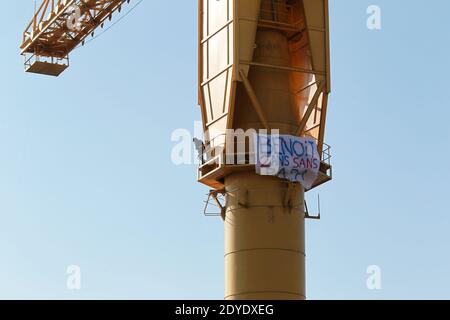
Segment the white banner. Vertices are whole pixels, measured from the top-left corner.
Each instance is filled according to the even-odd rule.
[[[256,172],[261,175],[267,175],[274,176],[294,182],[300,182],[305,189],[311,188],[318,175],[320,164],[320,157],[317,149],[317,145],[314,139],[309,137],[299,137],[288,135],[278,135],[256,134],[255,143],[256,167]]]

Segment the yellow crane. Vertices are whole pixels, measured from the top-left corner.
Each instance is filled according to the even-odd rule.
[[[131,0],[43,0],[40,5],[36,9],[34,15],[23,33],[23,39],[20,47],[21,53],[25,58],[25,70],[28,72],[54,76],[60,75],[69,65],[69,55],[78,45],[83,44],[86,38],[90,35],[94,35],[94,31],[100,26],[102,26],[107,19],[111,20],[114,12],[119,11],[124,3],[129,3]]]
[[[312,218],[308,213],[304,198],[306,192],[331,180],[332,172],[329,147],[324,143],[328,103],[328,97],[331,91],[329,12],[328,0],[198,0],[198,91],[205,141],[196,141],[201,161],[198,171],[198,181],[211,188],[209,196],[218,206],[225,225],[225,299],[306,299],[305,236],[305,219]],[[129,0],[43,0],[24,32],[21,52],[25,57],[25,67],[27,72],[57,76],[69,66],[69,53],[80,44]],[[261,173],[261,157],[270,161],[272,172]],[[289,164],[279,165],[281,153],[276,148],[277,142],[286,153]],[[317,159],[313,180],[307,182],[304,178]],[[270,145],[270,152],[252,151],[252,144],[261,149]],[[296,175],[282,175],[283,170],[293,170],[297,164]],[[275,142],[259,144],[260,137]],[[280,134],[292,143],[283,145]],[[308,150],[309,142],[314,150],[310,154]],[[227,200],[223,203],[218,200],[221,196]],[[268,131],[273,137],[267,138]]]

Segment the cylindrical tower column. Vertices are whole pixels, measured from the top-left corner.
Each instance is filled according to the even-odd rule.
[[[226,190],[228,195],[225,225],[225,299],[234,300],[283,299],[281,300],[305,299],[305,244],[303,200],[303,189],[299,184],[291,185],[277,178],[260,176],[253,173],[237,173],[226,178]]]
[[[300,184],[293,184],[274,177],[260,176],[253,172],[233,173],[225,179],[227,199],[225,227],[225,299],[305,299],[305,262],[304,191]],[[268,68],[255,67],[250,69],[248,78],[272,129],[277,129],[282,134],[291,134],[296,131],[303,105],[297,102],[299,94],[292,92],[291,79],[286,71]],[[276,30],[260,29],[257,34],[254,60],[259,63],[283,66],[290,65],[290,55],[287,34]],[[261,129],[262,125],[244,88],[240,87],[237,95],[235,129]],[[307,84],[308,74],[303,81]],[[309,57],[304,56],[305,63]]]

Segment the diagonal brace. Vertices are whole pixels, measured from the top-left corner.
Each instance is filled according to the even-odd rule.
[[[313,111],[316,107],[319,99],[325,87],[325,83],[322,81],[318,83],[318,87],[310,103],[309,104],[307,109],[302,119],[296,132],[296,135],[299,136],[302,134],[311,115]]]
[[[269,125],[264,113],[263,109],[252,87],[250,82],[243,71],[239,69],[239,73],[243,81],[244,86],[251,101],[251,103],[265,129],[269,130]]]

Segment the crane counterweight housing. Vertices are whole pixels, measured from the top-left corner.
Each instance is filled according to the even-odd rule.
[[[20,47],[21,53],[25,58],[25,71],[35,73],[53,76],[59,76],[69,65],[69,55],[78,45],[83,44],[86,38],[90,35],[94,35],[94,31],[108,19],[111,19],[114,12],[121,10],[121,6],[125,3],[129,3],[131,0],[43,0],[36,10],[34,15],[24,31],[22,43]]]

